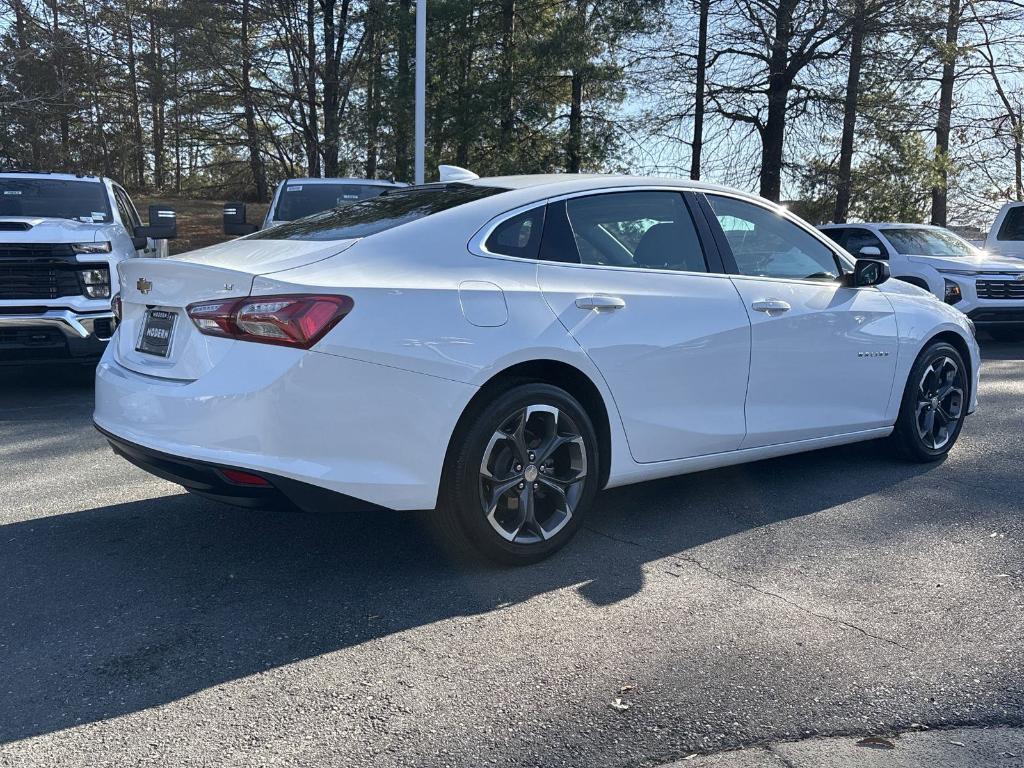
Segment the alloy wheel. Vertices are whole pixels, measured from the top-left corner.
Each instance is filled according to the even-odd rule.
[[[963,373],[959,365],[947,355],[935,358],[926,368],[919,383],[915,415],[918,434],[925,447],[932,450],[941,450],[950,440],[962,415],[964,406],[964,390]]]
[[[479,492],[482,510],[493,529],[505,540],[518,544],[533,544],[552,538],[568,523],[584,489],[588,468],[586,445],[578,427],[570,416],[555,406],[538,404],[517,410],[502,422],[490,438],[484,451],[480,467]]]

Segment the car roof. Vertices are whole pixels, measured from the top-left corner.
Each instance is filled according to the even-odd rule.
[[[547,187],[543,194],[550,195],[614,186],[669,186],[702,191],[723,191],[733,193],[737,191],[727,187],[679,178],[614,174],[582,174],[556,173],[550,174],[517,175],[486,177],[469,180],[457,180],[448,183],[461,183],[480,186],[500,187],[512,190],[534,189],[540,187]]]
[[[0,171],[0,178],[12,178],[23,179],[27,178],[46,179],[68,181],[90,181],[103,182],[103,177],[87,174],[81,174],[63,173],[39,171]]]
[[[948,231],[946,228],[929,224],[892,222],[848,222],[839,224],[833,223],[821,225],[820,229],[831,229],[856,227],[879,228],[911,228]]]
[[[327,178],[319,177],[296,177],[285,179],[282,183],[286,185],[295,183],[310,184],[352,183],[357,184],[383,186],[404,186],[402,183],[389,180],[340,177],[331,177]]]

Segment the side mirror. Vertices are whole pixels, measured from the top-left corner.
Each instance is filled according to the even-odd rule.
[[[225,234],[233,236],[239,236],[251,234],[258,231],[258,225],[247,223],[246,218],[247,209],[245,202],[229,202],[225,204],[223,211],[223,225]]]
[[[868,287],[880,285],[890,278],[890,270],[887,264],[881,261],[868,259],[858,259],[855,264],[854,270],[849,282],[852,287]]]
[[[149,206],[149,226],[135,226],[133,233],[134,238],[150,238],[154,240],[168,240],[177,238],[177,228],[175,211],[167,205],[153,204]]]
[[[868,259],[884,259],[887,257],[878,246],[863,246],[858,252],[858,256]]]

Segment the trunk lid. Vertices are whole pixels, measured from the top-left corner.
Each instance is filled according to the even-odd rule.
[[[170,259],[128,259],[118,265],[122,313],[115,352],[118,363],[135,372],[166,379],[195,380],[216,366],[235,344],[243,342],[201,334],[186,313],[186,307],[192,303],[250,296],[255,277],[312,263],[336,254],[350,246],[354,241],[323,243],[237,240]],[[143,334],[148,331],[158,343],[166,333],[166,346],[147,344],[151,351],[141,351]],[[153,354],[154,346],[165,354]],[[147,329],[147,317],[151,315],[151,322]]]

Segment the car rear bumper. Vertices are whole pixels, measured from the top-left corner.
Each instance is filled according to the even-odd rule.
[[[290,503],[307,511],[338,511],[380,509],[375,505],[296,480],[270,474],[260,474],[267,485],[235,482],[226,474],[241,468],[223,466],[167,454],[124,440],[95,425],[98,431],[106,437],[114,453],[151,474],[180,485],[190,492],[221,502],[238,506],[260,508],[281,506]]]
[[[67,362],[89,362],[99,359],[117,326],[111,311],[80,313],[68,309],[39,307],[16,308],[0,308],[0,364],[13,364]]]
[[[111,345],[96,370],[95,424],[110,439],[135,448],[128,459],[187,487],[191,478],[210,487],[193,489],[213,496],[225,490],[204,470],[195,475],[195,466],[238,469],[268,478],[275,489],[284,493],[289,481],[317,487],[380,507],[402,510],[434,508],[448,441],[462,410],[477,389],[469,385],[394,368],[320,353],[236,341],[221,362],[195,381],[162,379],[127,370],[117,362]],[[169,457],[155,464],[139,452]]]

